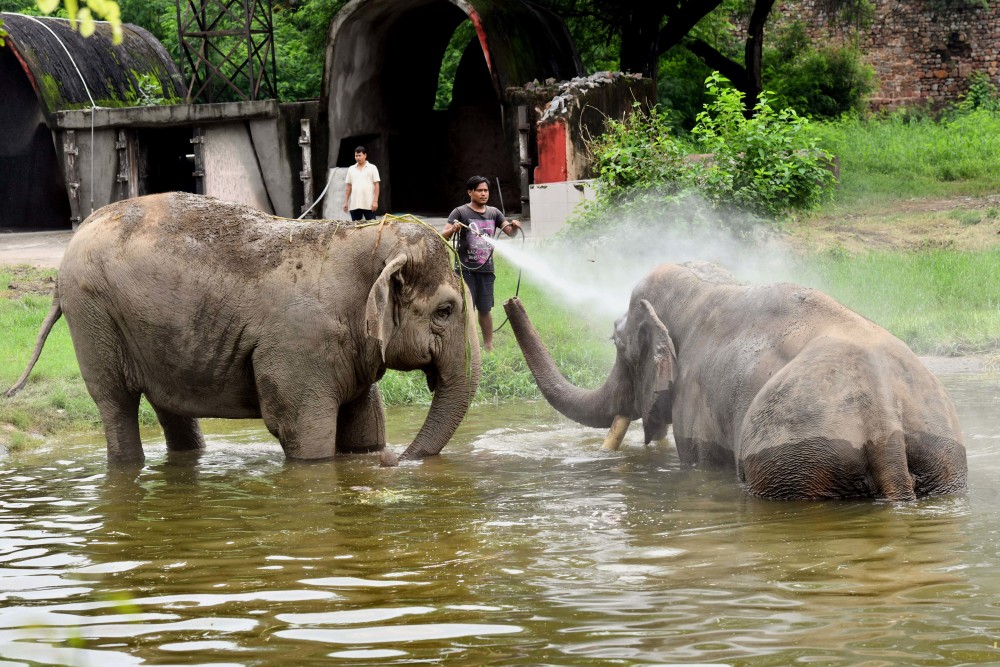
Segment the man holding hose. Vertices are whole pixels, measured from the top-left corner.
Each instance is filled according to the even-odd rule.
[[[442,233],[445,239],[450,239],[457,233],[458,256],[463,277],[469,288],[483,338],[483,348],[488,351],[493,350],[493,325],[491,312],[494,302],[494,287],[495,277],[491,243],[487,238],[492,239],[498,228],[512,238],[522,226],[518,220],[508,221],[500,210],[487,204],[490,192],[489,181],[481,176],[473,176],[467,182],[469,202],[454,209],[449,216]]]

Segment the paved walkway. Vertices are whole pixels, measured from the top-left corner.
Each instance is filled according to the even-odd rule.
[[[0,232],[0,265],[28,264],[40,268],[57,268],[61,260],[64,251],[73,233],[67,230],[61,231],[23,232]]]

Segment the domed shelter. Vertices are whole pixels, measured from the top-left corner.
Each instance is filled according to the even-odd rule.
[[[327,162],[330,168],[351,166],[355,147],[363,144],[382,175],[382,205],[386,210],[442,215],[467,199],[464,184],[469,175],[480,174],[500,183],[500,191],[493,194],[492,204],[504,203],[508,212],[516,212],[527,196],[528,133],[533,131],[523,108],[520,116],[508,90],[536,80],[573,78],[582,74],[582,65],[562,20],[544,8],[523,0],[352,0],[336,16],[329,31],[320,111],[329,134]],[[454,36],[468,35],[452,82],[450,103],[443,107],[438,93],[443,58]],[[329,212],[344,201],[334,194],[324,210]],[[334,174],[331,186],[335,194],[341,177]],[[456,33],[468,21],[472,29]]]
[[[95,35],[85,38],[64,19],[0,13],[7,36],[0,50],[0,86],[5,98],[0,107],[0,229],[70,228],[72,216],[71,196],[79,186],[79,178],[66,178],[63,161],[64,147],[58,144],[52,123],[54,114],[65,110],[128,107],[146,103],[151,95],[165,102],[183,102],[184,92],[182,76],[162,45],[148,31],[130,24],[123,25],[123,41],[114,45],[109,24],[97,22]],[[76,163],[84,163],[90,156],[71,152]]]

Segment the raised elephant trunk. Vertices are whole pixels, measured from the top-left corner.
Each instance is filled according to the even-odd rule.
[[[592,390],[581,389],[568,381],[557,368],[550,354],[529,319],[520,300],[515,297],[504,302],[504,308],[522,352],[540,390],[548,402],[557,410],[568,418],[585,426],[600,428],[609,428],[617,416],[614,398],[614,381],[610,378],[599,388]]]

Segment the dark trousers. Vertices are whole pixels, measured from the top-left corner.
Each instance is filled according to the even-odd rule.
[[[374,220],[376,217],[375,211],[368,209],[353,209],[349,211],[352,221],[357,221],[362,219],[369,220]]]

